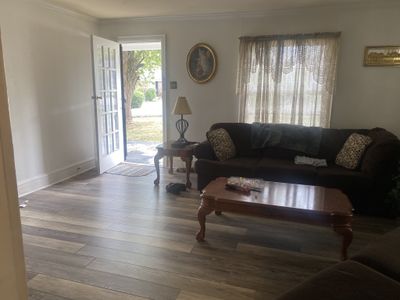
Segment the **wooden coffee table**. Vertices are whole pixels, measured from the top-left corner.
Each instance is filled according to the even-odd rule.
[[[316,186],[271,182],[265,182],[265,188],[263,192],[253,192],[249,195],[247,195],[225,189],[227,178],[217,178],[206,186],[201,196],[201,204],[198,211],[198,218],[200,225],[200,229],[196,237],[198,241],[203,241],[205,237],[205,226],[206,216],[214,210],[218,216],[223,211],[257,216],[317,225],[322,225],[331,226],[333,230],[342,236],[341,259],[343,260],[347,259],[347,250],[352,241],[353,236],[351,224],[353,207],[345,194],[337,189],[325,188]]]

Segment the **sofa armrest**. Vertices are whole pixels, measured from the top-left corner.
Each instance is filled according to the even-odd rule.
[[[354,256],[351,259],[363,264],[399,282],[400,282],[400,258],[398,254],[400,250],[400,226],[394,230],[388,233],[387,233],[376,242],[371,243],[366,247],[364,248]]]
[[[394,140],[385,142],[373,145],[367,150],[364,156],[361,166],[361,171],[375,178],[385,175],[391,178],[397,170],[398,164],[400,157],[400,141]]]
[[[207,141],[201,142],[203,143],[198,144],[194,150],[194,155],[197,159],[201,159],[216,160],[216,158],[213,150],[210,143]]]

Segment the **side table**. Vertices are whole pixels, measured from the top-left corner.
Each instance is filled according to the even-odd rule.
[[[172,145],[173,141],[169,141],[164,143],[157,146],[157,153],[154,158],[154,162],[156,170],[157,177],[154,181],[154,185],[158,185],[160,181],[160,175],[159,160],[165,156],[168,156],[170,160],[170,166],[169,173],[172,174],[173,172],[173,157],[180,157],[186,164],[186,187],[189,188],[191,187],[190,176],[191,167],[193,158],[193,152],[194,148],[199,144],[197,143],[192,143],[180,148],[174,147]]]

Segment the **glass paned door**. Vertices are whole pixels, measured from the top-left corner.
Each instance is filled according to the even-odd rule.
[[[121,73],[119,45],[118,43],[95,36],[92,36],[94,85],[94,95],[96,116],[98,168],[100,173],[102,173],[123,161],[124,157],[123,146],[122,117],[122,112]]]

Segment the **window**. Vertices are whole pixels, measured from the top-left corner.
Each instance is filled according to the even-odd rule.
[[[313,126],[329,127],[332,101],[336,73],[337,57],[340,33],[319,33],[315,34],[253,37],[241,37],[240,42],[237,85],[237,91],[240,103],[239,118],[241,122],[283,123]]]

